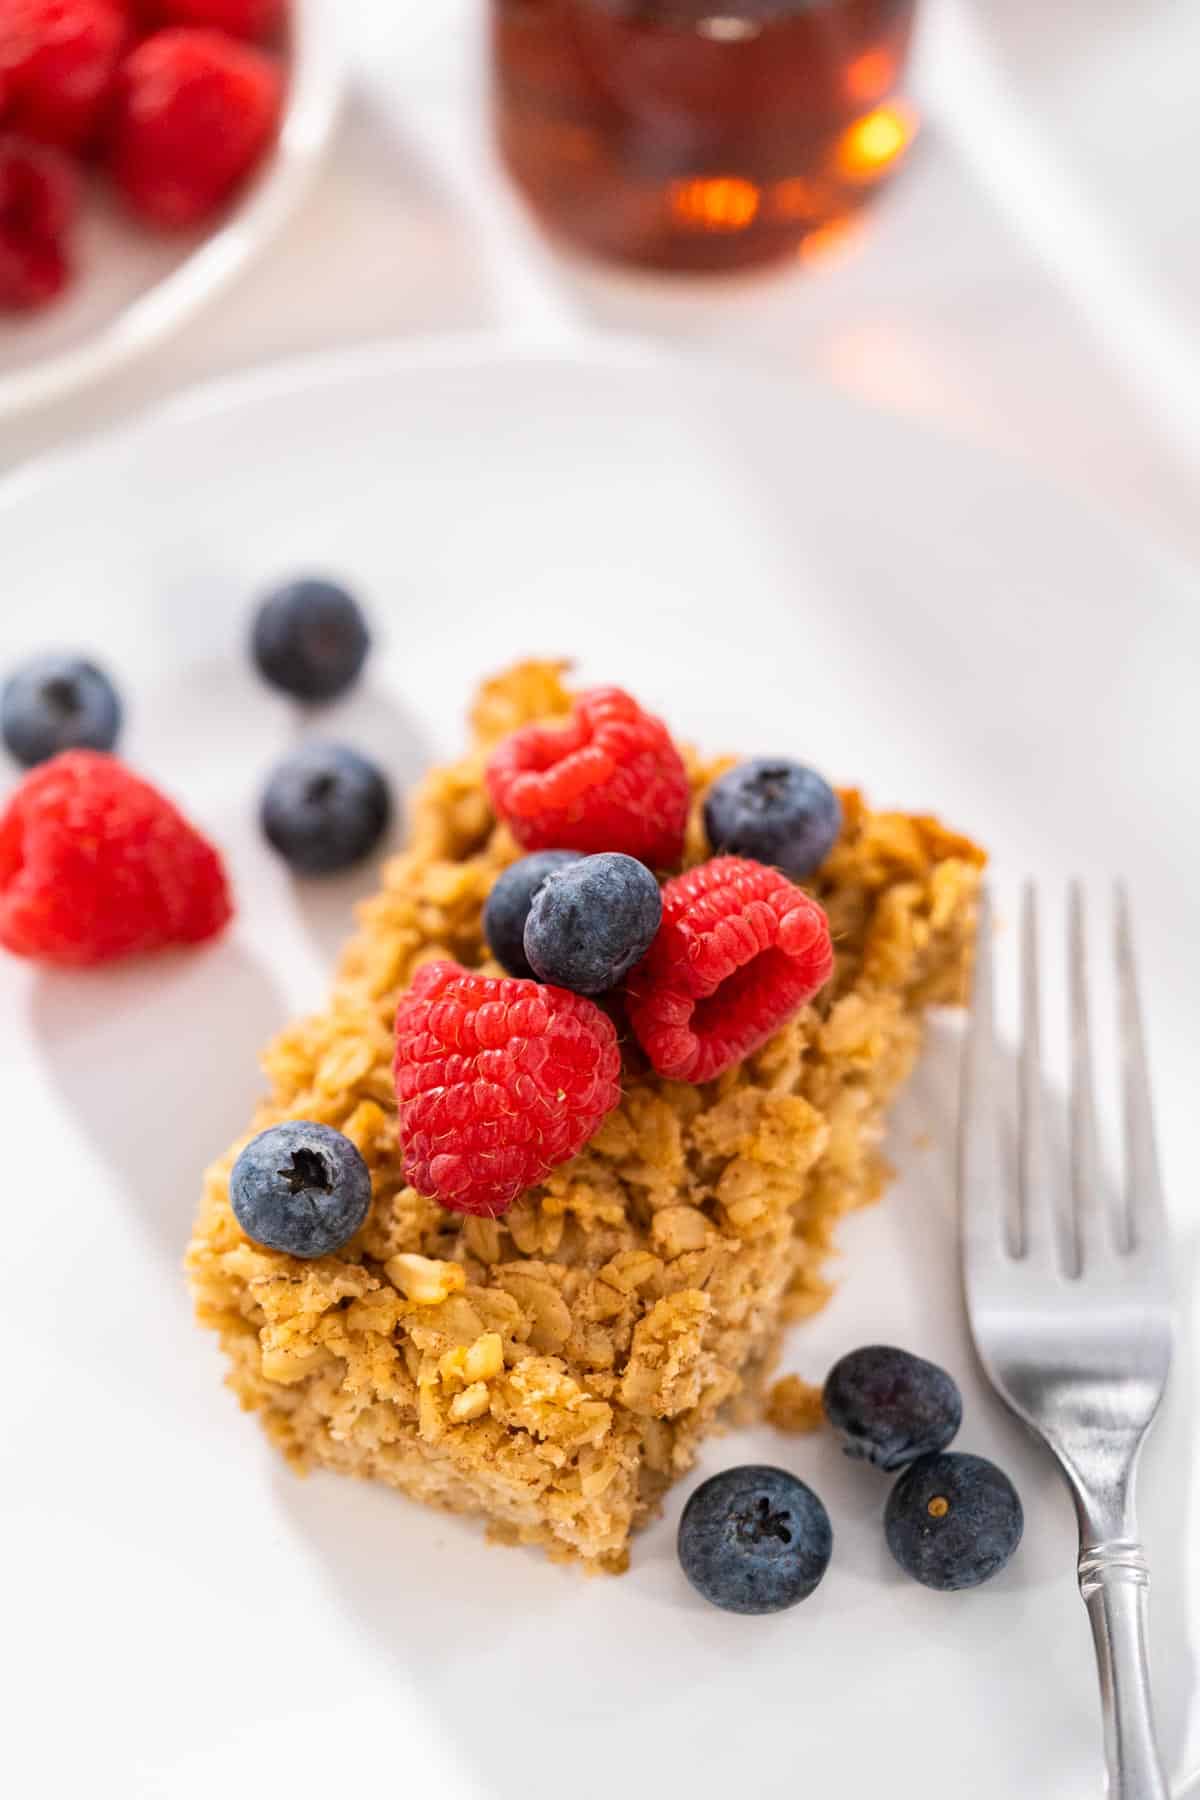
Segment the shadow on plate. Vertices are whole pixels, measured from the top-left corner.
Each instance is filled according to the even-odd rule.
[[[187,1241],[205,1166],[244,1129],[263,1082],[257,1056],[284,1016],[280,995],[268,976],[232,937],[207,949],[172,952],[105,970],[43,974],[34,988],[31,1008],[33,1039],[69,1109],[109,1163],[152,1239],[176,1270]]]

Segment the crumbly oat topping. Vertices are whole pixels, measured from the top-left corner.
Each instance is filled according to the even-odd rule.
[[[765,1415],[769,1423],[781,1432],[792,1434],[808,1434],[820,1429],[824,1421],[821,1387],[811,1384],[798,1375],[789,1374],[776,1381],[768,1392],[765,1405]]]
[[[392,1020],[397,997],[422,962],[446,956],[495,974],[482,934],[482,907],[495,876],[520,853],[505,827],[495,824],[481,781],[486,750],[517,725],[567,712],[562,665],[528,662],[486,684],[474,708],[475,749],[459,763],[432,773],[415,802],[410,847],[386,866],[382,890],[363,907],[326,1010],[283,1031],[264,1058],[271,1089],[246,1136],[288,1116],[328,1123],[352,1138],[371,1168],[374,1199],[365,1227],[343,1252],[308,1265],[248,1243],[228,1207],[228,1173],[245,1137],[210,1170],[187,1263],[200,1321],[220,1333],[234,1390],[292,1461],[380,1479],[428,1502],[487,1515],[497,1535],[613,1569],[624,1565],[630,1533],[689,1462],[726,1403],[754,1388],[769,1365],[783,1322],[815,1312],[830,1292],[823,1273],[839,1215],[879,1196],[888,1175],[878,1151],[886,1102],[913,1063],[924,1005],[961,998],[982,853],[931,818],[869,812],[856,792],[843,793],[844,833],[810,887],[828,911],[838,958],[833,982],[755,1056],[703,1089],[659,1080],[626,1042],[623,1101],[582,1153],[495,1221],[450,1214],[405,1186],[396,1145]],[[685,860],[704,858],[699,799],[728,761],[690,759],[694,802]]]

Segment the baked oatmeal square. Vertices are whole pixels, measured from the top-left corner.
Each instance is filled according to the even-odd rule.
[[[830,1293],[824,1271],[839,1216],[880,1196],[889,1173],[879,1150],[887,1105],[917,1056],[925,1008],[963,997],[983,853],[930,817],[871,812],[856,791],[842,791],[842,835],[807,887],[827,911],[836,954],[834,979],[759,1051],[704,1087],[659,1079],[626,1038],[621,1102],[584,1149],[496,1219],[453,1214],[406,1185],[397,1137],[393,1022],[398,998],[422,964],[441,957],[495,975],[481,921],[492,882],[521,852],[490,806],[482,774],[489,750],[519,726],[564,718],[572,704],[559,663],[525,663],[484,685],[473,712],[474,748],[462,761],[430,775],[415,801],[408,849],[390,862],[345,951],[328,1008],[281,1033],[264,1058],[271,1089],[245,1136],[210,1171],[187,1263],[200,1321],[220,1334],[235,1392],[292,1462],[381,1480],[432,1504],[485,1517],[496,1535],[613,1570],[626,1564],[630,1537],[734,1404],[754,1399],[786,1325],[818,1310]],[[370,1169],[373,1201],[365,1224],[341,1252],[306,1263],[250,1242],[229,1206],[229,1172],[249,1136],[287,1118],[333,1126],[355,1143]],[[700,813],[704,792],[731,761],[687,757],[693,795],[684,866],[708,855]]]

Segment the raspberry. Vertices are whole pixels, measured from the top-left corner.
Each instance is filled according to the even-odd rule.
[[[268,38],[279,28],[287,11],[285,0],[144,0],[143,10],[147,18],[159,24],[213,28],[234,37],[251,40]]]
[[[131,208],[149,223],[171,229],[194,226],[222,206],[252,171],[273,138],[281,112],[282,82],[275,59],[213,31],[173,28],[157,32],[140,44],[123,63],[117,85],[109,151],[112,174]]]
[[[78,195],[74,169],[59,152],[12,137],[0,137],[0,310],[32,310],[49,303],[63,290],[72,268],[66,243],[76,216]]]
[[[0,80],[7,90],[7,126],[29,137],[67,150],[79,150],[94,137],[115,82],[119,61],[130,33],[129,11],[123,0],[0,0]]]
[[[397,1008],[395,1074],[407,1179],[419,1191],[455,1211],[493,1217],[503,1214],[520,1194],[580,1151],[620,1099],[620,1055],[613,1023],[593,1002],[565,990],[518,979],[485,977],[444,959],[423,966]]]
[[[569,848],[587,852],[620,851],[655,867],[667,867],[680,861],[690,797],[688,776],[663,722],[645,713],[623,690],[604,687],[578,696],[569,723],[559,726],[533,725],[518,730],[494,751],[487,768],[487,784],[494,807],[524,849]]]
[[[813,899],[772,868],[738,857],[718,857],[675,878],[663,888],[663,923],[650,951],[628,978],[626,990],[629,1021],[657,1074],[696,1083],[708,1082],[756,1050],[818,991],[833,971],[833,950],[825,912]]]
[[[14,954],[64,966],[82,966],[213,937],[227,923],[232,911],[224,870],[216,852],[162,795],[104,752],[68,751],[34,769],[15,790],[0,821],[0,943]]]

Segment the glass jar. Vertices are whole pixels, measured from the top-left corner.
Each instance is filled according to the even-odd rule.
[[[783,258],[852,217],[897,164],[915,132],[915,115],[899,96],[917,0],[685,0],[491,0],[494,102],[500,150],[513,177],[547,227],[586,250],[621,262],[672,270],[725,270]]]

